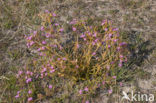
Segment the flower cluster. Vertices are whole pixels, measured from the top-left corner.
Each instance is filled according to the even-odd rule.
[[[39,91],[35,85],[35,82],[39,83],[40,87],[42,87],[44,91],[40,92],[43,96],[45,94],[50,95],[55,94],[64,87],[57,82],[60,80],[68,80],[74,82],[74,85],[77,85],[77,83],[82,83],[87,80],[88,84],[80,88],[76,94],[81,97],[86,96],[87,93],[91,93],[98,88],[102,87],[105,88],[109,88],[108,85],[112,86],[117,78],[116,70],[119,70],[124,64],[127,60],[126,56],[128,52],[126,48],[126,42],[123,42],[117,28],[113,28],[108,20],[105,20],[100,23],[95,24],[91,25],[85,20],[80,21],[75,19],[71,21],[68,25],[71,27],[67,30],[58,22],[56,14],[46,10],[45,13],[40,14],[40,16],[43,21],[39,30],[31,32],[30,34],[25,36],[28,48],[35,51],[38,56],[35,60],[34,64],[36,68],[32,71],[26,70],[28,71],[18,71],[17,77],[21,83],[27,86],[27,101],[31,101],[38,97],[32,96],[33,92],[38,93]],[[19,91],[15,97],[18,98],[21,96]],[[65,38],[67,34],[68,34],[73,38]],[[112,89],[108,89],[108,93],[113,93]],[[87,99],[85,103],[90,103]],[[22,75],[23,80],[20,79]],[[66,33],[70,30],[70,33]]]
[[[17,75],[16,75],[18,82],[18,86],[20,87],[20,91],[18,91],[16,96],[14,97],[18,99],[19,98],[23,96],[24,95],[26,95],[22,93],[28,92],[27,93],[27,101],[29,101],[29,102],[33,100],[33,96],[32,98],[33,94],[32,95],[33,91],[32,92],[33,88],[32,84],[34,84],[32,82],[34,81],[31,79],[34,79],[34,75],[35,75],[33,70],[33,72],[29,70],[19,70]],[[26,87],[28,88],[23,88]]]

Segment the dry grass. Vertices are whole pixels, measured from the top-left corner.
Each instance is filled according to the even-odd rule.
[[[95,1],[87,0],[74,0],[76,1],[70,0],[0,0],[0,83],[0,101],[2,100],[4,102],[12,101],[12,97],[16,94],[11,90],[17,89],[13,87],[14,81],[13,75],[18,71],[17,69],[23,66],[26,61],[29,61],[29,59],[34,54],[26,48],[24,38],[23,40],[24,34],[28,33],[32,29],[39,27],[40,21],[37,17],[38,13],[46,9],[50,10],[55,11],[60,15],[60,22],[67,22],[74,18],[80,19],[89,18],[100,20],[107,19],[112,21],[115,27],[119,27],[122,34],[129,35],[125,37],[127,41],[136,46],[131,46],[131,50],[133,51],[134,56],[138,55],[139,56],[133,59],[141,60],[141,64],[136,67],[141,69],[137,71],[139,77],[148,81],[154,81],[154,79],[148,79],[150,74],[146,72],[152,73],[151,78],[156,78],[154,75],[156,74],[154,70],[154,66],[156,61],[156,50],[151,50],[156,44],[156,14],[156,1],[154,0],[112,0],[99,0]],[[140,47],[138,42],[135,43],[134,40],[139,41],[141,40],[136,40],[136,36],[129,36],[134,34],[136,35],[140,34],[141,38],[146,41],[148,40],[151,42],[147,45],[139,44],[143,47],[138,54],[138,51]],[[98,103],[102,103],[102,99],[101,101],[100,98],[104,97],[99,95],[97,99],[95,99]],[[134,82],[134,86],[138,87],[141,91],[141,86],[139,86]],[[146,59],[142,58],[140,59],[141,55],[143,58],[146,54]],[[150,51],[149,50],[153,53],[145,53]],[[113,102],[113,99],[108,101]],[[129,39],[134,37],[135,39]],[[151,90],[155,92],[156,90]],[[148,91],[148,89],[144,91]],[[132,66],[135,67],[137,66]]]

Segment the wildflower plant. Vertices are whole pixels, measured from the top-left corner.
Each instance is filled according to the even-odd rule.
[[[127,60],[128,51],[126,48],[126,43],[122,41],[122,39],[117,28],[113,28],[110,21],[104,19],[101,23],[95,22],[94,25],[90,24],[87,20],[77,20],[75,19],[69,23],[69,30],[65,29],[61,23],[60,25],[57,15],[48,11],[44,12],[39,15],[41,17],[42,21],[40,28],[36,31],[31,32],[30,34],[25,36],[28,48],[35,52],[37,55],[33,61],[33,69],[29,70],[30,69],[25,69],[25,71],[19,71],[17,76],[18,80],[18,85],[22,92],[18,92],[15,98],[19,98],[21,96],[26,96],[26,100],[30,102],[35,100],[42,99],[47,96],[53,98],[57,97],[62,98],[57,95],[63,91],[67,91],[65,98],[72,94],[81,99],[87,102],[85,103],[89,103],[89,94],[95,94],[97,88],[103,88],[108,90],[108,94],[113,92],[111,87],[117,83],[117,74]],[[72,37],[67,39],[67,32]],[[21,87],[26,86],[26,89]],[[30,66],[27,68],[31,68]]]

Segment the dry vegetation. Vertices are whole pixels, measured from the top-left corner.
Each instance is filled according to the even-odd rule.
[[[0,0],[0,102],[9,103],[16,101],[15,97],[19,88],[16,87],[16,78],[15,76],[19,70],[21,70],[26,64],[31,64],[32,58],[37,57],[32,49],[27,48],[25,39],[24,38],[25,34],[29,34],[33,30],[35,30],[40,27],[41,20],[38,15],[40,13],[46,10],[55,11],[59,18],[58,22],[62,24],[62,25],[66,30],[70,30],[70,26],[66,25],[73,19],[82,20],[87,20],[90,24],[94,24],[95,21],[101,21],[105,19],[110,20],[115,28],[115,27],[119,28],[119,31],[122,36],[123,40],[127,42],[129,50],[131,54],[128,64],[123,68],[123,74],[119,76],[119,81],[123,83],[123,87],[114,87],[116,92],[108,95],[105,90],[97,90],[97,93],[95,95],[91,95],[87,97],[91,102],[96,103],[121,103],[120,98],[122,90],[126,90],[130,89],[138,91],[145,93],[152,93],[156,94],[156,80],[156,52],[155,48],[156,42],[156,0]],[[45,103],[71,103],[75,103],[71,95],[64,95],[60,98],[55,98],[55,102],[51,97],[46,97],[42,100],[38,100],[38,102]],[[71,38],[69,35],[71,31],[67,32],[67,37]],[[66,85],[70,85],[69,81]],[[25,102],[23,98],[21,102]],[[81,101],[77,101],[78,103]]]

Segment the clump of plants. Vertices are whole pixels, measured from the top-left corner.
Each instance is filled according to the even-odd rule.
[[[106,20],[100,22],[92,21],[95,23],[91,23],[86,20],[77,20],[75,19],[70,22],[68,28],[64,28],[64,27],[59,21],[58,16],[54,13],[47,11],[39,15],[42,21],[40,28],[36,30],[25,36],[28,48],[36,54],[33,59],[31,65],[27,65],[23,70],[19,70],[17,76],[17,86],[19,89],[15,97],[17,101],[21,101],[21,97],[23,101],[34,102],[39,100],[43,100],[47,98],[52,98],[52,102],[64,102],[65,99],[70,98],[70,101],[75,103],[74,101],[84,102],[88,103],[91,101],[90,96],[96,94],[99,89],[107,90],[110,95],[113,91],[113,85],[116,85],[118,76],[117,74],[127,60],[127,56],[128,52],[126,47],[126,43],[122,41],[117,28],[113,28],[110,21]],[[67,38],[68,34],[72,38]]]

